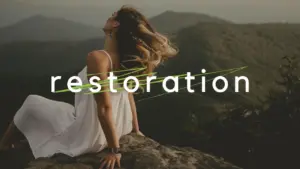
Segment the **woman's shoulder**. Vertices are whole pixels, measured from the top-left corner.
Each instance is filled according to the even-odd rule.
[[[87,56],[87,64],[93,63],[102,64],[100,65],[105,64],[109,64],[109,59],[103,51],[104,50],[96,50],[89,52]]]
[[[90,51],[87,56],[88,57],[101,57],[105,56],[104,50],[92,50],[94,51]]]

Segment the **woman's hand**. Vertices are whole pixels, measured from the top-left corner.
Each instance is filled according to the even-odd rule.
[[[116,163],[119,168],[120,168],[121,153],[116,154],[112,153],[108,153],[100,162],[101,162],[100,168],[98,169],[114,169],[115,165]]]

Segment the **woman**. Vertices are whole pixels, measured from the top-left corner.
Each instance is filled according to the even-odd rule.
[[[44,157],[50,157],[57,153],[62,153],[73,157],[87,153],[98,152],[107,147],[109,152],[103,160],[100,168],[105,166],[113,169],[116,163],[119,167],[121,155],[119,151],[119,141],[120,137],[133,131],[141,135],[143,135],[139,130],[135,104],[133,95],[125,90],[119,91],[115,93],[109,91],[109,86],[102,86],[101,90],[106,92],[90,94],[84,94],[88,92],[85,88],[80,92],[75,94],[75,107],[66,103],[52,100],[36,95],[31,95],[27,97],[22,106],[15,115],[12,123],[6,133],[2,141],[2,147],[9,144],[9,137],[11,137],[13,128],[19,129],[27,139],[31,149],[35,158]],[[144,16],[134,8],[123,6],[120,10],[114,13],[107,21],[103,29],[105,33],[105,42],[104,49],[91,52],[87,57],[87,64],[78,75],[85,84],[89,82],[90,74],[98,75],[102,81],[108,78],[108,73],[98,73],[117,71],[139,67],[145,67],[144,71],[139,73],[148,74],[152,72],[155,67],[168,58],[177,54],[177,50],[171,47],[168,39],[154,30]],[[124,76],[129,73],[120,73]]]

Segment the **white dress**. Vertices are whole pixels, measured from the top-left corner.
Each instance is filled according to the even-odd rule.
[[[50,157],[57,153],[62,153],[72,157],[87,153],[98,152],[104,149],[107,144],[105,136],[97,116],[97,104],[92,94],[84,94],[90,92],[89,89],[84,89],[80,92],[75,94],[75,104],[74,106],[67,103],[48,99],[38,95],[29,95],[26,99],[23,104],[14,117],[14,122],[17,128],[24,134],[28,141],[33,154],[35,158],[44,157]],[[114,121],[116,126],[116,131],[118,138],[131,132],[132,128],[132,114],[127,91],[123,90],[116,93],[111,93],[112,112]],[[84,84],[88,84],[87,71],[87,67],[84,67],[82,71],[78,74]],[[109,57],[112,70],[112,62],[110,56],[106,51],[102,50]]]

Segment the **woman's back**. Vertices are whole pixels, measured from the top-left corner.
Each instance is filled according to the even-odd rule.
[[[83,151],[99,151],[104,148],[106,140],[98,118],[97,104],[94,97],[88,87],[80,92],[75,94],[75,112],[76,120],[75,125],[72,129],[71,136],[72,143],[71,150],[77,149],[79,152],[74,151],[73,154],[78,154],[85,153]],[[131,132],[132,128],[132,114],[127,90],[121,90],[116,93],[110,92],[110,96],[112,108],[113,119],[116,125],[117,132],[117,136],[120,137],[125,133]],[[77,75],[82,81],[83,85],[85,84],[89,84],[88,74],[87,71],[87,67],[86,67]],[[102,50],[110,60],[110,70],[113,70],[113,66],[111,57],[106,51]],[[115,83],[114,88],[118,88],[119,85]],[[76,137],[80,135],[81,138]],[[87,146],[90,149],[86,149]]]

